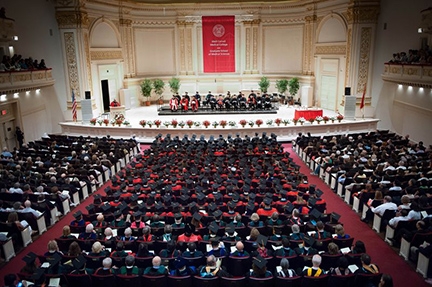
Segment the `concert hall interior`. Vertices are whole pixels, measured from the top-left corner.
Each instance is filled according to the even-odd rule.
[[[291,143],[300,133],[320,137],[384,131],[430,148],[432,137],[429,126],[432,122],[432,6],[430,0],[280,0],[266,1],[228,0],[182,1],[154,0],[0,0],[0,57],[0,149],[12,151],[27,143],[62,135],[135,140],[147,147],[158,135],[210,137],[251,136],[264,133],[276,135],[280,143]]]

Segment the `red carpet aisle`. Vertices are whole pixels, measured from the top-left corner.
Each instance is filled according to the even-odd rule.
[[[25,264],[22,259],[28,252],[33,252],[39,255],[43,255],[47,250],[47,245],[49,241],[54,239],[62,234],[63,226],[68,225],[74,219],[73,214],[78,211],[85,213],[87,213],[86,206],[93,202],[93,195],[102,193],[106,186],[107,187],[110,181],[103,185],[99,189],[80,204],[74,208],[71,207],[71,211],[52,227],[48,231],[44,233],[14,258],[3,267],[0,271],[0,281],[3,287],[3,279],[6,274],[13,273],[18,273]]]
[[[366,244],[367,252],[371,257],[373,263],[377,264],[381,272],[389,274],[393,277],[395,287],[410,286],[422,287],[423,286],[429,286],[419,274],[417,273],[397,254],[367,225],[360,221],[359,216],[321,180],[318,176],[309,175],[311,171],[297,155],[293,149],[291,144],[283,144],[284,149],[290,153],[290,157],[293,158],[294,162],[300,166],[300,171],[308,176],[310,184],[314,184],[325,193],[323,197],[327,203],[327,210],[336,212],[342,215],[341,220],[347,233],[356,240],[361,240]]]

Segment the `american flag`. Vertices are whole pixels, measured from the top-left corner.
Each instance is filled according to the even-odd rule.
[[[77,120],[77,103],[76,98],[74,92],[74,90],[72,90],[72,117],[74,122],[78,121]]]

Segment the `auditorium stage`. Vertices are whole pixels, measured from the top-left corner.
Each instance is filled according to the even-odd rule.
[[[215,114],[204,115],[196,114],[190,111],[185,115],[180,116],[173,114],[174,115],[158,116],[158,105],[144,107],[140,107],[126,111],[125,118],[130,122],[130,126],[95,125],[83,124],[80,122],[63,122],[59,123],[63,134],[90,136],[107,136],[128,138],[135,136],[138,141],[145,143],[152,142],[155,136],[159,134],[169,134],[182,137],[186,134],[190,135],[195,134],[198,136],[203,135],[207,138],[211,135],[217,136],[222,135],[226,136],[229,134],[234,135],[238,133],[243,137],[246,135],[253,135],[257,132],[275,133],[278,137],[278,141],[285,142],[293,140],[300,132],[305,133],[309,132],[314,135],[342,134],[373,131],[377,128],[378,119],[366,118],[367,119],[345,120],[325,123],[321,122],[320,124],[307,122],[302,125],[298,122],[296,126],[292,121],[296,108],[293,106],[280,106],[276,114],[231,114],[227,115]],[[203,126],[189,128],[188,126],[167,127],[163,125],[164,122],[170,122],[174,119],[185,122],[189,120],[201,123],[206,120],[211,123],[223,120],[236,122],[236,126],[232,127],[228,125],[224,128],[220,126],[214,128],[211,124],[207,129]],[[163,124],[159,128],[154,125],[144,128],[139,125],[140,120],[152,121],[159,120]],[[259,128],[256,124],[252,127],[247,124],[244,128],[238,123],[242,119],[255,122],[258,119],[262,119],[263,123]],[[278,126],[274,123],[271,125],[266,125],[269,120],[273,121],[278,118],[284,120],[290,120],[290,124],[286,125],[282,124]],[[323,116],[335,117],[337,113],[327,110],[323,110]]]

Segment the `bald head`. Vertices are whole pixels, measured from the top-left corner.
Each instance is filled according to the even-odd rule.
[[[30,200],[26,200],[24,203],[24,206],[27,208],[31,207],[31,201]]]
[[[152,263],[153,267],[157,267],[160,266],[161,262],[161,257],[157,256],[156,256],[152,259]]]
[[[242,252],[244,248],[244,244],[240,241],[239,240],[236,244],[236,249],[241,252],[241,250]]]

